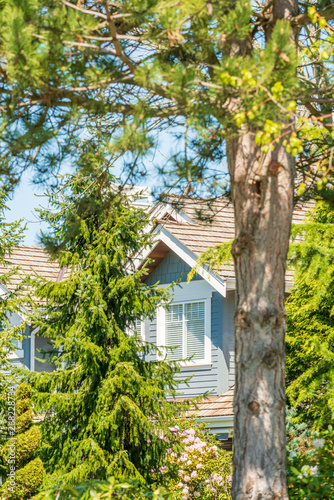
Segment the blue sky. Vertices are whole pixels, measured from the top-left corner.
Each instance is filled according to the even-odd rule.
[[[27,228],[25,234],[23,244],[28,245],[38,245],[38,236],[41,230],[47,230],[47,224],[42,222],[38,219],[38,215],[35,211],[36,208],[46,208],[48,205],[47,197],[42,195],[45,191],[45,186],[39,186],[32,183],[32,172],[26,171],[19,184],[16,188],[12,199],[7,204],[9,209],[6,213],[6,221],[11,222],[17,220],[22,219]],[[162,181],[158,176],[156,166],[160,162],[164,163],[169,155],[180,147],[180,141],[164,131],[159,137],[159,149],[146,159],[146,167],[149,173],[142,181],[137,184],[154,188]],[[117,165],[113,173],[120,176],[121,170],[121,165]],[[63,173],[67,172],[71,173],[71,168],[68,164],[64,169]]]
[[[41,230],[47,230],[47,224],[39,220],[38,215],[35,211],[36,208],[46,208],[48,205],[47,197],[42,194],[45,192],[46,187],[33,184],[32,179],[32,173],[28,171],[23,176],[19,184],[15,189],[13,197],[7,204],[9,209],[6,213],[6,218],[8,222],[22,219],[26,226],[26,230],[23,244],[28,245],[39,245],[38,236]],[[168,157],[183,148],[182,141],[171,134],[164,132],[159,136],[159,147],[153,154],[148,156],[146,161],[147,175],[138,184],[142,186],[147,186],[160,192],[162,187],[162,180],[157,171],[157,165],[166,163]],[[119,176],[121,172],[121,165],[117,165],[114,174]],[[71,168],[68,165],[63,172],[70,172]],[[227,169],[223,167],[223,170]]]
[[[22,244],[31,246],[32,245],[39,246],[38,237],[41,230],[47,230],[47,224],[39,220],[38,213],[34,210],[37,208],[47,208],[48,204],[48,200],[44,193],[46,189],[45,186],[35,185],[32,181],[32,173],[27,171],[23,176],[18,186],[16,186],[12,199],[7,203],[8,209],[6,213],[6,221],[10,222],[21,219],[26,226],[25,236]],[[145,186],[155,187],[159,181],[157,173],[151,161],[148,160],[147,168],[150,172],[139,184]],[[72,171],[68,166],[64,171],[69,172]],[[121,169],[118,172],[116,167],[115,175],[119,174]],[[158,152],[158,157],[162,154]]]
[[[44,195],[45,187],[41,186],[37,186],[32,183],[32,174],[26,173],[23,177],[19,185],[16,187],[13,198],[7,203],[9,209],[6,213],[6,221],[10,222],[21,219],[26,226],[25,236],[22,244],[31,246],[32,245],[39,246],[38,237],[41,230],[47,230],[47,224],[39,220],[38,215],[35,210],[37,208],[47,208],[48,204],[48,198]],[[141,184],[147,186],[150,180],[151,186],[157,180],[155,176],[149,175],[151,176],[147,176],[147,183],[143,183]]]
[[[47,207],[47,199],[43,194],[44,188],[33,185],[31,178],[31,174],[25,173],[20,183],[16,188],[13,198],[7,204],[9,209],[6,213],[6,219],[8,223],[16,220],[23,219],[23,222],[27,224],[27,229],[25,233],[25,238],[23,244],[28,245],[38,245],[38,240],[37,236],[42,228],[46,229],[46,225],[41,223],[38,218],[38,216],[34,211],[35,208],[42,207]]]

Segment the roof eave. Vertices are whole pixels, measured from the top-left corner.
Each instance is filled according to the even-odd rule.
[[[200,275],[204,279],[218,292],[225,297],[226,295],[226,281],[203,266],[197,266],[198,257],[195,255],[183,244],[164,227],[159,224],[153,231],[153,242],[152,246],[135,259],[135,267],[139,268],[142,263],[147,259],[154,248],[161,240],[164,243],[185,262],[192,268],[196,267],[196,273]]]

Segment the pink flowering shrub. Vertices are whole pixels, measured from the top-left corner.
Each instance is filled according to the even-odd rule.
[[[204,500],[223,500],[231,498],[232,464],[232,454],[220,448],[217,440],[205,430],[203,426],[186,419],[177,426],[169,428],[175,438],[175,443],[167,451],[165,465],[160,468],[160,472],[164,477],[167,488],[175,494],[175,498],[192,499],[200,498]]]

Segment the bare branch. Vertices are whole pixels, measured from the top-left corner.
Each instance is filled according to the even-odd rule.
[[[64,44],[87,48],[93,48],[99,51],[102,51],[110,53],[113,55],[117,55],[115,50],[109,49],[105,47],[101,47],[93,44],[89,44],[84,42],[64,41],[63,42]]]
[[[107,16],[106,15],[96,11],[92,10],[84,9],[67,1],[68,0],[62,0],[62,3],[66,6],[72,8],[81,12],[89,15],[94,16],[107,20]]]
[[[134,73],[136,69],[136,66],[134,62],[124,53],[120,43],[117,38],[117,33],[115,25],[111,15],[110,16],[108,0],[105,0],[105,4],[107,15],[107,20],[109,25],[109,29],[113,40],[112,41],[115,48],[116,53],[123,63],[127,65],[132,72]]]

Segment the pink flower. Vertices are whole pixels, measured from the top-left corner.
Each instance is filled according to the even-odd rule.
[[[178,473],[179,477],[181,477],[184,473],[184,471],[183,470],[179,470]]]
[[[178,426],[173,426],[175,427],[169,427],[169,430],[172,432],[176,432],[180,429],[179,428]]]
[[[213,474],[212,476],[212,480],[218,484],[220,484],[221,483],[223,478],[221,478],[223,477],[219,475],[219,477],[217,474]]]
[[[178,487],[182,488],[183,487],[183,483],[181,481],[179,484],[178,482]]]
[[[185,476],[184,479],[185,482],[189,482],[191,480],[190,476]]]
[[[188,438],[183,439],[183,443],[188,444],[194,441],[195,438],[193,438],[195,437],[191,435],[187,437]]]
[[[159,469],[160,473],[163,474],[164,474],[166,470],[166,466],[161,466]]]
[[[197,471],[193,470],[195,471],[192,471],[190,475],[192,479],[193,478],[196,478],[197,476]]]
[[[199,463],[196,465],[197,470],[198,469],[199,469],[203,467],[203,464]]]
[[[192,461],[191,463],[191,460],[188,460],[187,463],[187,465],[191,465]]]

